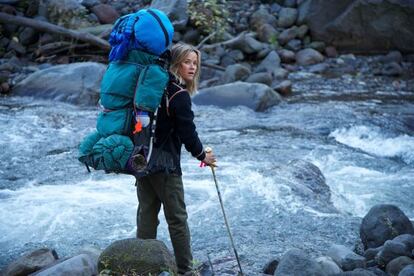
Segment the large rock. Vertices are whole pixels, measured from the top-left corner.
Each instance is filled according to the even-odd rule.
[[[99,22],[102,24],[111,24],[115,22],[118,18],[120,16],[118,12],[110,5],[106,4],[99,4],[97,5],[92,7],[91,10],[98,18]]]
[[[371,208],[367,215],[363,219],[360,228],[360,236],[365,248],[373,248],[381,246],[386,241],[402,234],[414,234],[414,228],[407,216],[396,206],[392,205],[380,204],[382,205],[377,205]]]
[[[336,47],[341,51],[349,51],[363,53],[387,52],[393,48],[405,53],[414,53],[414,6],[412,1],[396,0],[351,0],[335,1],[313,0],[304,0],[299,8],[299,15],[298,19],[299,23],[308,23],[312,34],[312,38],[316,40],[321,40]]]
[[[89,21],[88,16],[88,12],[86,8],[77,0],[47,0],[43,1],[46,5],[47,9],[47,15],[50,21],[55,24],[63,26],[70,29],[74,29],[93,26],[93,22]]]
[[[11,276],[20,276],[27,275],[34,272],[39,270],[53,263],[58,257],[55,251],[46,248],[42,248],[29,253],[24,255],[17,260],[10,264],[6,269],[6,275]]]
[[[255,31],[258,32],[261,28],[263,25],[268,24],[272,26],[272,27],[276,27],[277,25],[277,19],[271,14],[268,11],[264,6],[260,6],[258,10],[257,10],[251,15],[249,20],[250,28]]]
[[[263,84],[255,83],[237,82],[213,87],[200,90],[193,99],[196,104],[205,105],[214,105],[223,107],[240,106],[238,105],[246,106],[256,111],[263,111],[268,108],[279,103],[281,101],[281,97],[268,86]]]
[[[285,28],[286,28],[290,27],[295,24],[298,15],[298,11],[296,9],[290,8],[282,8],[279,13],[278,23],[278,27]]]
[[[327,275],[320,264],[311,258],[301,251],[297,249],[292,249],[287,252],[282,258],[276,269],[274,275],[281,276],[299,276],[303,275],[310,276],[323,276]]]
[[[250,73],[250,69],[240,64],[235,64],[233,65],[227,66],[227,67],[222,77],[222,83],[228,83],[246,79],[248,77]]]
[[[274,71],[279,68],[280,68],[280,58],[276,51],[271,51],[266,57],[257,67],[255,70],[255,72],[267,72],[272,74],[273,75],[274,75]]]
[[[332,259],[332,258],[325,256],[321,256],[323,257],[318,257],[315,261],[320,264],[325,272],[329,275],[340,273],[342,272],[342,270]]]
[[[105,270],[109,270],[116,275],[128,275],[133,272],[135,275],[148,274],[153,274],[157,275],[164,271],[169,271],[172,273],[176,273],[176,267],[174,259],[163,242],[151,239],[145,240],[131,238],[114,242],[103,251],[99,258],[98,267],[99,272]]]
[[[309,48],[305,49],[304,49],[296,53],[296,62],[300,65],[307,65],[316,64],[322,62],[324,59],[323,55],[321,54],[317,51],[313,49]]]
[[[359,255],[353,252],[353,251],[342,245],[334,245],[329,248],[327,255],[331,257],[344,271],[349,271],[353,270],[357,268],[364,268],[366,265],[366,261],[365,257]]]
[[[414,275],[414,264],[411,264],[406,266],[400,271],[401,272],[397,275],[400,276],[410,276]]]
[[[414,260],[413,260],[410,258],[405,256],[401,256],[391,261],[386,267],[386,272],[391,276],[398,276],[401,270],[402,271],[406,266],[410,265],[412,265],[414,264]]]
[[[61,275],[82,276],[97,275],[97,263],[89,255],[85,254],[81,254],[65,260],[54,265],[50,267],[35,273],[33,276],[50,276]]]
[[[188,7],[187,0],[153,0],[151,4],[151,7],[161,10],[166,13],[167,16],[169,17],[173,24],[175,30],[178,31],[183,30],[185,27],[189,18],[187,10]]]
[[[383,266],[387,265],[389,262],[398,257],[402,256],[406,256],[410,257],[411,255],[412,248],[408,247],[404,243],[393,240],[389,240],[384,243],[384,245],[377,255],[376,258],[377,263]]]
[[[96,104],[99,98],[100,83],[103,75],[106,69],[106,65],[92,62],[84,62],[80,63],[74,63],[66,65],[61,65],[53,66],[43,70],[40,70],[30,75],[14,87],[12,92],[16,95],[25,96],[34,96],[46,99],[56,100],[78,105],[92,105]]]

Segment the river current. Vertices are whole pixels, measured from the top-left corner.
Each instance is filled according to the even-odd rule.
[[[332,243],[342,244],[352,248],[358,239],[361,219],[374,204],[396,204],[410,219],[414,220],[414,94],[413,81],[382,78],[360,79],[347,76],[335,79],[324,79],[304,74],[292,75],[295,92],[282,103],[260,114],[243,107],[221,109],[211,106],[194,106],[197,128],[204,145],[212,146],[218,159],[217,177],[232,232],[242,265],[247,275],[258,274],[265,263],[292,248],[299,248],[314,256],[321,256]],[[0,269],[23,253],[44,246],[55,249],[60,257],[73,255],[85,246],[93,245],[102,249],[116,240],[135,236],[135,221],[137,202],[134,180],[131,176],[108,174],[98,171],[88,172],[77,160],[77,148],[81,139],[94,129],[98,109],[94,107],[80,107],[57,102],[26,97],[2,97],[0,104]],[[198,261],[205,261],[209,257],[219,275],[233,274],[237,269],[228,238],[210,168],[200,168],[199,163],[183,149],[182,160],[183,174],[194,256]],[[320,169],[331,192],[331,202],[323,202],[295,193],[288,170],[290,161],[298,159],[308,161]],[[159,238],[171,248],[165,217],[160,213]]]

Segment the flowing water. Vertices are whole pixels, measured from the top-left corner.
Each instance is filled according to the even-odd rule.
[[[336,79],[322,79],[298,74],[293,76],[295,93],[279,105],[263,113],[257,113],[243,107],[221,109],[210,106],[194,106],[198,131],[205,145],[213,147],[218,158],[217,178],[237,249],[246,275],[257,275],[268,260],[282,255],[289,248],[299,248],[314,256],[322,255],[330,244],[337,243],[352,247],[357,240],[361,219],[373,205],[383,203],[394,204],[400,207],[410,219],[414,219],[414,89],[410,80],[342,78]],[[24,252],[44,246],[55,248],[60,256],[70,256],[86,245],[94,245],[103,249],[113,241],[134,236],[137,201],[133,177],[109,174],[98,171],[90,173],[76,160],[78,144],[85,135],[93,130],[98,110],[93,107],[80,107],[50,101],[27,98],[10,97],[0,99],[0,269]],[[208,168],[199,168],[199,163],[183,150],[184,181],[194,255],[197,260],[206,261],[208,255],[219,275],[234,274],[237,268],[229,242],[211,172]],[[289,162],[296,159],[311,162],[321,170],[331,191],[331,201],[321,201],[317,195],[307,196],[294,189]],[[171,247],[165,219],[160,215],[159,238]]]

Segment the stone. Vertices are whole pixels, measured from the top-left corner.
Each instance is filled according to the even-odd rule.
[[[384,266],[386,266],[389,262],[398,257],[402,256],[406,256],[410,257],[411,255],[411,248],[409,248],[402,243],[397,241],[391,240],[389,240],[384,243],[383,247],[378,253],[376,256],[376,261],[379,265]]]
[[[89,9],[90,9],[95,6],[101,3],[100,2],[99,0],[82,0],[81,3],[84,6]]]
[[[326,56],[330,58],[334,58],[338,57],[338,53],[335,47],[331,46],[329,46],[325,48],[325,52]]]
[[[387,52],[391,50],[396,50],[406,53],[414,53],[414,7],[411,1],[379,0],[354,0],[336,1],[314,0],[307,0],[299,6],[298,24],[307,23],[311,31],[314,40],[323,41],[334,46],[340,51],[359,53],[376,53]]]
[[[332,245],[328,250],[327,255],[333,259],[344,271],[349,271],[353,270],[357,268],[365,268],[366,264],[366,260],[365,257],[358,255],[346,247],[342,245]]]
[[[352,271],[340,272],[342,273],[335,274],[335,276],[378,276],[375,273],[367,269],[363,269],[359,268]]]
[[[297,31],[297,35],[296,37],[300,39],[303,39],[305,37],[309,30],[309,27],[306,25],[302,25],[298,27]]]
[[[66,1],[58,0],[45,0],[47,11],[47,16],[51,23],[71,29],[75,29],[93,26],[92,22],[89,22],[87,16],[89,12],[84,6],[80,4],[80,1],[76,0],[64,0]]]
[[[402,52],[396,51],[392,51],[387,54],[387,55],[380,57],[380,62],[387,63],[395,62],[397,63],[401,63],[403,61],[403,57],[401,53]]]
[[[232,51],[228,52],[226,56],[228,56],[232,57],[235,61],[240,61],[244,60],[245,57],[244,56],[243,52],[239,50],[230,50]]]
[[[29,45],[35,43],[38,39],[39,37],[39,33],[35,30],[34,29],[29,27],[25,27],[21,33],[19,35],[19,40],[22,45]]]
[[[398,276],[401,270],[402,271],[406,266],[410,265],[412,265],[414,264],[414,260],[410,258],[405,256],[401,256],[401,257],[396,258],[386,265],[386,272],[391,276]]]
[[[10,91],[10,84],[9,86],[8,82],[2,82],[0,86],[0,93],[3,94],[8,94]]]
[[[175,31],[180,31],[184,30],[186,26],[189,19],[188,10],[188,5],[187,0],[153,0],[150,7],[158,9],[164,12],[172,21]]]
[[[285,45],[287,43],[291,40],[297,37],[298,35],[299,28],[297,26],[293,26],[292,28],[286,29],[280,33],[278,37],[278,41],[281,45]]]
[[[396,62],[393,62],[385,64],[381,71],[381,75],[390,76],[399,76],[403,74],[404,73],[404,69],[397,63]]]
[[[271,25],[266,23],[261,26],[257,32],[257,36],[259,40],[259,41],[267,43],[276,43],[277,41],[278,33],[276,29]]]
[[[365,248],[374,248],[383,245],[385,241],[392,239],[402,234],[414,234],[414,230],[413,226],[408,218],[397,206],[384,204],[380,204],[372,207],[368,213],[363,219],[360,228],[360,236]]]
[[[280,58],[283,63],[294,63],[296,60],[295,53],[292,51],[284,49],[282,49],[278,51],[277,52],[280,57]]]
[[[26,48],[21,44],[14,39],[12,39],[9,44],[7,48],[8,51],[15,51],[17,54],[22,55],[26,54]]]
[[[366,261],[370,260],[373,260],[378,253],[383,249],[383,246],[379,246],[381,247],[373,248],[368,248],[364,253],[364,257],[368,260]]]
[[[80,63],[74,63],[66,65],[58,65],[49,67],[31,74],[25,79],[14,86],[12,91],[15,95],[26,96],[34,96],[45,99],[56,100],[78,105],[96,105],[99,99],[100,83],[107,66],[103,64],[91,62],[82,62]]]
[[[193,45],[197,45],[200,40],[200,32],[196,29],[191,28],[185,32],[182,38],[182,40],[186,43]]]
[[[302,41],[298,39],[292,39],[294,40],[290,40],[285,46],[286,49],[296,52],[300,50],[302,47]]]
[[[157,275],[164,271],[169,271],[175,275],[177,272],[173,255],[168,250],[168,249],[163,242],[152,239],[141,240],[143,239],[128,238],[130,239],[119,240],[114,242],[105,249],[99,257],[98,266],[98,271],[109,270],[116,275],[130,274],[132,272],[138,275],[143,274],[153,274]]]
[[[228,83],[246,79],[250,74],[251,73],[249,69],[244,66],[240,64],[235,64],[227,67],[221,79],[222,83]]]
[[[260,6],[258,10],[257,10],[250,16],[249,21],[250,28],[255,31],[258,32],[263,25],[268,24],[274,27],[278,26],[277,25],[277,19],[271,14],[268,11],[264,6]]]
[[[261,83],[265,84],[269,86],[272,84],[272,76],[270,73],[266,72],[261,72],[263,73],[256,73],[249,76],[245,81],[245,82],[254,83]]]
[[[272,74],[273,74],[274,70],[278,68],[280,68],[280,58],[276,51],[271,51],[262,62],[258,65],[254,71],[257,72],[268,72]]]
[[[278,22],[277,23],[279,28],[288,28],[295,24],[298,15],[298,11],[296,9],[292,8],[282,8],[279,12]]]
[[[254,54],[260,52],[264,47],[264,45],[251,36],[249,35],[244,35],[241,39],[237,40],[232,43],[229,43],[228,46],[233,49],[237,49],[242,51],[243,53],[248,54]]]
[[[285,0],[283,5],[286,7],[292,7],[290,8],[296,7],[296,0]]]
[[[289,71],[283,68],[276,68],[272,71],[272,75],[273,79],[277,80],[286,79],[288,77],[289,73]]]
[[[324,57],[317,51],[313,49],[307,48],[308,49],[304,49],[296,53],[296,60],[297,64],[302,65],[309,65],[319,63],[323,61],[324,59]]]
[[[321,256],[323,257],[317,257],[315,261],[320,264],[324,272],[329,275],[340,273],[342,272],[342,270],[332,259],[332,258],[325,256]]]
[[[400,271],[401,272],[397,275],[400,276],[413,276],[414,274],[414,264],[411,264],[406,266]]]
[[[92,7],[91,10],[98,18],[98,19],[101,24],[113,24],[120,16],[116,9],[114,9],[111,5],[105,4],[99,4]]]
[[[279,261],[277,259],[269,261],[266,265],[265,263],[265,265],[262,271],[263,271],[264,274],[273,275],[278,265]]]
[[[315,41],[311,42],[308,46],[308,48],[311,48],[316,50],[320,52],[321,53],[323,53],[326,46],[324,42],[320,41]]]
[[[55,264],[54,265],[30,275],[37,276],[45,276],[66,275],[80,275],[78,276],[85,275],[83,276],[92,275],[97,275],[97,263],[89,255],[85,254],[81,254],[61,261]]]
[[[301,251],[297,249],[291,249],[284,255],[278,265],[274,275],[281,276],[303,275],[312,276],[327,276],[321,265]]]
[[[20,276],[27,275],[43,268],[55,262],[58,258],[57,253],[53,250],[51,250],[46,248],[42,248],[26,254],[21,257],[17,260],[8,265],[6,269],[6,275],[11,276]]]
[[[227,84],[211,87],[205,89],[201,89],[193,98],[194,104],[205,105],[215,105],[221,107],[245,106],[257,111],[263,111],[272,106],[276,105],[282,101],[281,97],[268,86],[263,84],[255,83],[235,82]]]
[[[320,64],[310,65],[308,68],[309,72],[317,74],[323,74],[327,73],[330,69],[328,64],[324,63],[318,63]]]

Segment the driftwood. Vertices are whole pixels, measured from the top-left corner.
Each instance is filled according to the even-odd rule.
[[[44,32],[62,35],[73,39],[85,42],[103,49],[108,51],[110,50],[110,46],[108,42],[96,36],[92,35],[88,33],[84,33],[72,30],[46,22],[44,22],[25,17],[11,15],[0,11],[0,22],[8,24],[12,24],[26,26]]]
[[[238,43],[242,43],[242,41],[244,41],[247,34],[246,31],[243,31],[237,36],[228,40],[212,44],[205,44],[200,46],[199,49],[209,50],[220,46],[230,46]]]
[[[90,45],[86,44],[76,44],[69,42],[52,42],[54,43],[50,43],[42,45],[41,45],[37,51],[38,55],[44,55],[44,56],[57,54],[62,52],[69,51],[77,49],[84,49],[90,47]]]

